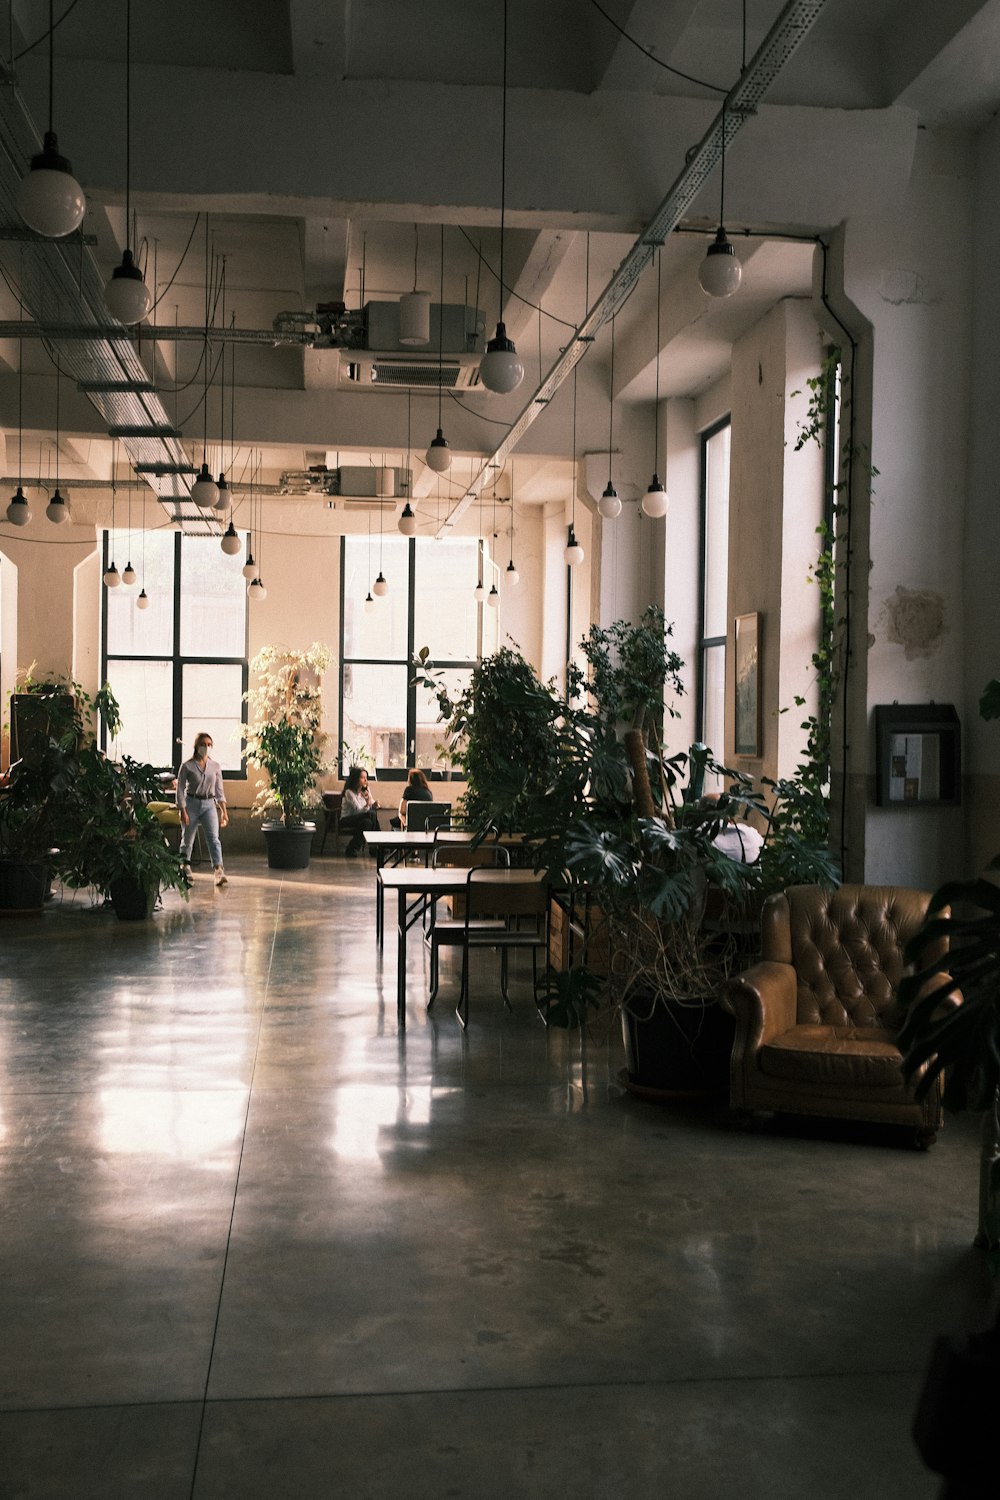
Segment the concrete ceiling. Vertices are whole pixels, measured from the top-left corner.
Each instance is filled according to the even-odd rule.
[[[471,454],[487,450],[561,349],[659,201],[781,7],[780,0],[746,0],[747,35],[735,0],[510,0],[505,297],[498,293],[502,0],[176,0],[168,6],[137,2],[132,7],[131,188],[147,279],[157,287],[159,324],[202,325],[207,265],[225,263],[225,321],[266,331],[280,312],[311,310],[319,301],[393,300],[417,283],[437,300],[444,225],[444,301],[478,304],[490,333],[501,307],[528,371],[520,396],[500,398],[478,390],[444,398],[453,447]],[[875,143],[860,169],[874,195],[890,191],[889,174],[904,175],[916,123],[978,130],[1000,104],[1000,0],[828,0],[822,14],[729,154],[726,217],[735,233],[746,276],[739,297],[717,304],[700,293],[695,274],[706,242],[696,234],[673,234],[661,253],[659,395],[695,395],[726,372],[732,342],[782,297],[810,294],[813,247],[780,236],[830,228],[857,189],[853,130]],[[265,479],[333,450],[363,464],[388,451],[422,453],[437,423],[437,394],[346,393],[298,348],[260,344],[236,351],[236,444],[264,451]],[[84,230],[106,275],[124,244],[124,1],[77,0],[55,32],[55,127],[89,198]],[[193,455],[200,460],[204,418],[197,376],[201,344],[142,341],[138,349]],[[647,275],[617,320],[616,400],[647,404],[656,389],[654,284]],[[18,0],[0,8],[2,38],[12,37],[16,82],[40,131],[47,107],[47,7]],[[105,477],[108,447],[82,398],[66,398],[62,417],[78,477]],[[37,343],[26,355],[25,428],[33,440],[52,420],[51,371]],[[568,440],[554,425],[527,444],[521,469],[526,489]],[[16,343],[0,345],[0,403],[7,432],[16,421]],[[709,231],[719,213],[715,184],[700,197],[687,227]],[[0,241],[0,259],[16,284],[19,245]],[[211,439],[230,419],[210,396]],[[610,343],[602,337],[586,361],[606,368]],[[0,318],[17,317],[16,299],[0,287]],[[786,154],[771,168],[779,140]]]

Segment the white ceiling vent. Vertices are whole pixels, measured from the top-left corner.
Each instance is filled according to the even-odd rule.
[[[437,389],[439,384],[446,390],[469,390],[480,387],[480,355],[465,356],[452,360],[446,359],[441,363],[393,354],[369,355],[343,351],[340,365],[341,383],[353,389]]]
[[[364,346],[341,349],[339,383],[350,388],[383,390],[422,389],[471,390],[480,387],[479,365],[485,351],[484,320],[477,310],[464,305],[432,304],[430,311],[430,341],[419,353],[399,342],[399,303],[395,300],[365,304],[363,319]]]

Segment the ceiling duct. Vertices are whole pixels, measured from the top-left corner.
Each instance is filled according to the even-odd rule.
[[[477,309],[458,304],[431,304],[429,352],[417,354],[400,342],[400,312],[398,300],[367,303],[363,311],[364,346],[342,352],[338,383],[351,389],[425,389],[470,390],[480,387],[479,366],[485,350],[485,320]]]
[[[25,313],[42,329],[45,345],[63,373],[73,378],[127,453],[135,471],[147,481],[169,517],[186,532],[217,535],[221,528],[189,499],[189,477],[195,471],[133,345],[110,318],[104,303],[105,278],[79,232],[63,241],[46,240],[27,233],[16,207],[16,194],[22,170],[40,147],[39,137],[11,75],[0,67],[0,132],[4,141],[0,156],[0,236],[8,235],[1,248],[7,275],[18,290]],[[73,337],[45,336],[44,330],[62,327],[72,329]]]
[[[319,496],[339,499],[351,505],[358,503],[361,508],[386,506],[392,507],[411,495],[412,473],[408,468],[390,467],[388,471],[392,476],[393,495],[378,496],[377,489],[379,469],[373,466],[344,466],[329,468],[324,465],[315,465],[305,470],[287,471],[281,474],[276,492],[290,496]]]

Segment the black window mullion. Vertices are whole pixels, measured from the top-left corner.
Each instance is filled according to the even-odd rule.
[[[408,599],[407,622],[407,666],[413,662],[415,644],[415,600],[416,578],[416,540],[411,536],[408,543]],[[414,763],[416,728],[416,685],[408,669],[405,734],[406,738],[405,765],[410,768]]]
[[[172,649],[173,669],[172,737],[177,763],[181,764],[185,756],[185,747],[181,742],[183,723],[183,665],[179,656],[182,577],[182,532],[175,534],[173,617]]]

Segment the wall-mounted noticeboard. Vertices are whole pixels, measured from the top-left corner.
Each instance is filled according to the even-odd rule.
[[[957,805],[961,802],[961,730],[957,712],[951,704],[897,704],[875,706],[877,763],[876,800],[878,806]]]

